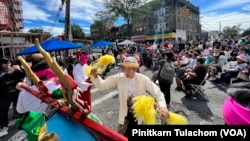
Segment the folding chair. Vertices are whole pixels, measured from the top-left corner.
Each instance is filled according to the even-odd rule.
[[[204,91],[205,91],[202,86],[205,85],[206,81],[209,77],[209,74],[207,73],[204,79],[199,85],[195,84],[191,84],[191,90],[194,95],[196,94],[200,94],[206,101],[210,101],[209,100]]]

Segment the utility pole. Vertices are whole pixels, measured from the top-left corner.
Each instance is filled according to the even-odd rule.
[[[64,36],[64,40],[68,41],[72,41],[71,25],[70,18],[70,0],[65,0],[66,7],[65,16],[65,21]],[[64,67],[65,69],[69,61],[67,60],[69,60],[68,56],[69,52],[70,51],[66,50],[64,52]]]
[[[65,31],[64,35],[64,39],[68,41],[72,41],[71,25],[70,20],[70,0],[65,0],[66,5],[65,18],[65,27],[64,31],[65,29],[64,33]]]
[[[222,37],[221,24],[221,23],[220,21],[219,28],[219,38],[221,41]]]

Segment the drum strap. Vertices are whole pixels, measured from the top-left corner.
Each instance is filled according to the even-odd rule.
[[[53,104],[53,102],[51,102],[48,106],[45,112],[44,113],[44,114],[46,118],[46,120],[49,120],[61,107],[60,106],[56,107],[52,106]]]

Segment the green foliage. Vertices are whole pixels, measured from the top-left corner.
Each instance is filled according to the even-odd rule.
[[[241,36],[242,37],[249,36],[250,34],[250,26],[248,29],[244,30]]]
[[[140,26],[143,26],[148,27],[146,28],[150,30],[154,29],[154,25],[157,21],[157,16],[155,15],[155,11],[159,9],[161,6],[161,0],[153,0],[135,9],[133,9],[135,14],[135,16],[134,14],[132,18],[132,22],[134,25],[138,25],[136,23],[142,23],[144,24]],[[152,32],[154,31],[149,31]]]
[[[43,29],[33,28],[35,29],[29,29],[28,33],[29,32],[32,33],[44,33]]]
[[[109,11],[105,10],[99,10],[101,11],[97,11],[93,20],[94,20],[94,23],[90,26],[91,34],[97,39],[104,39],[106,34],[108,34],[110,29],[109,28],[111,27],[107,25],[112,25],[116,19],[117,17],[113,14],[115,13],[110,13]],[[95,35],[92,34],[94,33]]]
[[[127,36],[130,36],[131,27],[131,23],[132,17],[136,14],[133,10],[139,7],[144,4],[143,0],[104,0],[104,4],[107,9],[108,9],[110,13],[113,13],[115,17],[119,17],[120,16],[124,18],[127,24],[128,29],[128,33]]]
[[[81,25],[76,24],[72,23],[74,24],[71,24],[71,29],[72,35],[74,39],[84,39],[85,38],[85,34],[83,30],[80,26]]]
[[[240,29],[241,24],[237,24],[239,25],[235,25],[231,27],[230,26],[226,26],[223,30],[223,36],[226,37],[230,37],[228,36],[233,37],[237,36],[242,29]]]
[[[109,23],[113,23],[116,19],[117,17],[113,14],[115,13],[110,13],[109,11],[105,10],[100,10],[99,12],[98,10],[96,14],[95,12],[95,20],[101,21],[102,22],[106,24]]]

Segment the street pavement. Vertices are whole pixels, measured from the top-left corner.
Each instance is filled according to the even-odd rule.
[[[171,88],[171,105],[170,111],[183,112],[186,114],[190,125],[223,125],[224,123],[221,110],[221,107],[227,95],[224,90],[220,89],[220,88],[209,81],[206,81],[206,83],[203,87],[207,96],[210,101],[205,101],[205,99],[199,95],[195,95],[193,98],[189,99],[184,98],[185,94],[181,91],[175,91],[176,84],[174,82]],[[115,88],[103,91],[99,91],[99,90],[93,87],[91,91],[92,91],[92,112],[99,118],[100,118],[104,125],[110,128],[115,130],[117,129],[118,113],[119,102],[118,98],[118,94]],[[16,122],[12,118],[12,110],[11,109],[9,113],[10,121],[9,133],[6,137],[0,138],[1,141],[8,141],[12,136],[18,132],[14,124]],[[152,74],[152,71],[142,66],[140,69],[141,72],[151,78]],[[117,66],[111,70],[108,74],[109,75],[115,74],[121,71],[121,67]]]
[[[227,95],[224,90],[223,90],[214,84],[207,80],[205,85],[203,87],[205,91],[204,92],[207,96],[209,100],[210,101],[205,101],[205,99],[201,96],[196,94],[193,98],[189,99],[184,98],[185,95],[184,92],[175,90],[176,84],[174,83],[171,87],[171,105],[170,111],[179,112],[183,112],[187,115],[189,122],[189,124],[194,125],[224,125],[223,117],[222,116],[221,107]],[[118,108],[118,97],[119,96],[115,95],[113,97],[93,107],[93,113],[97,115],[104,123],[106,125],[111,128],[115,130],[117,128]],[[143,74],[147,75],[150,79],[152,75],[152,71],[142,66],[140,69]],[[110,74],[120,72],[120,69],[115,68]]]

